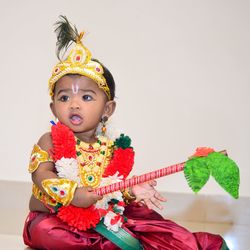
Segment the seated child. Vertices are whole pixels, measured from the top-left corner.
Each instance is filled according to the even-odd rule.
[[[23,233],[24,243],[34,249],[72,250],[95,249],[169,249],[174,250],[227,249],[226,244],[220,236],[207,233],[193,233],[172,221],[165,219],[159,214],[152,208],[162,208],[161,202],[166,200],[155,189],[156,181],[152,181],[106,195],[102,197],[94,192],[94,188],[117,182],[126,178],[132,169],[134,161],[134,152],[129,137],[122,134],[119,138],[111,139],[105,136],[106,129],[105,124],[116,108],[115,98],[115,84],[112,74],[102,63],[92,58],[90,51],[83,45],[82,40],[83,33],[78,34],[76,28],[71,26],[65,16],[62,20],[57,23],[58,52],[59,62],[54,68],[49,83],[49,89],[52,100],[50,107],[58,122],[53,124],[50,132],[45,133],[34,146],[30,160],[29,171],[32,176],[33,185],[30,203],[30,212],[26,220]],[[60,59],[60,54],[63,49],[69,47],[70,43],[74,44],[66,60]],[[101,124],[102,134],[97,135],[97,126]]]

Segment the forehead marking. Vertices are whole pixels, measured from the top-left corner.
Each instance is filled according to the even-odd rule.
[[[72,90],[73,94],[77,94],[79,89],[79,88],[78,84],[72,84]]]

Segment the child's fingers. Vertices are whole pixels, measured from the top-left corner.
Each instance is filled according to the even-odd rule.
[[[86,187],[86,189],[88,192],[92,192],[93,190],[93,188],[91,187]]]
[[[155,207],[161,210],[163,209],[163,206],[161,204],[156,198],[152,197],[151,199],[145,199],[144,201],[148,208],[151,209],[154,207]]]
[[[163,202],[167,201],[167,199],[160,194],[161,193],[155,192],[154,197],[159,200]]]
[[[157,185],[157,181],[155,180],[152,180],[148,181],[148,184],[151,186],[156,186]]]
[[[98,202],[97,201],[102,199],[104,197],[95,193],[93,188],[92,187],[88,187],[86,188],[89,193],[90,196],[94,202]]]
[[[151,202],[153,205],[161,210],[163,209],[163,207],[159,201],[155,198],[151,198]]]
[[[149,209],[152,209],[153,207],[153,206],[152,202],[148,199],[144,199],[144,202]]]
[[[100,200],[104,197],[99,195],[98,195],[94,193],[92,193],[92,197],[96,203],[99,199]]]
[[[97,200],[100,200],[104,197],[99,195],[98,195],[97,198]]]
[[[86,187],[87,191],[91,193],[92,196],[95,201],[101,200],[103,197],[104,196],[98,195],[95,193],[94,194],[94,189],[91,187]]]

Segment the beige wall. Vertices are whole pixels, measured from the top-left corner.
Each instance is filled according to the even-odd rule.
[[[227,149],[231,157],[239,164],[241,173],[241,187],[240,192],[242,196],[250,196],[250,151],[250,97],[249,71],[250,65],[250,1],[215,0],[193,1],[142,0],[66,1],[1,1],[0,18],[1,44],[0,48],[1,62],[1,96],[0,100],[1,114],[0,146],[1,168],[0,179],[7,180],[29,181],[30,177],[26,170],[31,149],[41,134],[49,129],[49,122],[52,117],[49,110],[49,99],[47,91],[47,83],[52,67],[56,63],[55,50],[55,36],[53,32],[53,25],[59,14],[65,14],[80,29],[87,31],[85,42],[94,56],[104,62],[111,70],[116,80],[118,109],[113,119],[113,126],[131,136],[136,150],[136,168],[133,173],[138,174],[183,161],[199,146],[210,146],[218,150]],[[190,193],[183,174],[179,173],[159,180],[159,190]],[[211,179],[202,192],[208,194],[225,194]]]

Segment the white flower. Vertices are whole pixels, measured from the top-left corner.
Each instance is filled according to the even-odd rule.
[[[123,201],[122,194],[120,191],[115,191],[117,192],[110,193],[103,196],[103,199],[99,200],[95,205],[96,208],[99,208],[108,209],[108,202],[109,202],[113,199],[115,199],[119,201]],[[102,178],[100,185],[101,186],[105,186],[118,182],[122,181],[123,177],[124,176],[119,176],[119,172],[117,171],[113,176],[105,177],[107,178]]]
[[[104,220],[104,225],[106,225],[107,229],[111,230],[115,232],[117,232],[121,226],[122,224],[122,218],[120,217],[116,223],[112,225],[111,222],[111,220],[115,218],[116,216],[120,216],[111,211],[110,211],[105,215]]]
[[[122,132],[120,131],[122,130],[117,129],[115,123],[114,125],[114,121],[110,121],[112,120],[110,118],[106,123],[105,125],[107,130],[106,129],[105,136],[114,141],[118,138],[119,138]],[[102,123],[99,123],[99,124],[96,131],[96,135],[98,136],[102,135],[102,125],[103,127]]]
[[[122,211],[118,213],[122,214],[120,215],[122,215],[125,209],[124,206],[119,206],[117,203],[115,206],[115,209]]]
[[[55,166],[58,173],[58,176],[62,178],[66,178],[78,182],[76,183],[80,184],[79,171],[78,167],[78,163],[76,159],[72,158],[66,158],[62,157],[61,159],[56,161]]]

